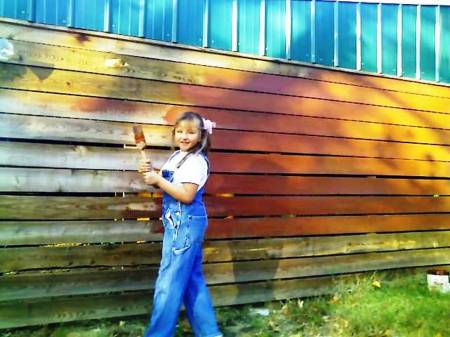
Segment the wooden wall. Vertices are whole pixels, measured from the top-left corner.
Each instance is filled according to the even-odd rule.
[[[19,23],[4,19],[0,21],[0,36],[12,41],[16,55],[0,67],[0,328],[94,318],[146,314],[150,311],[151,294],[160,256],[160,194],[151,188],[147,191],[136,169],[139,155],[133,147],[132,125],[141,124],[153,147],[148,154],[158,168],[170,154],[170,125],[183,110],[195,110],[218,123],[213,136],[212,171],[206,198],[210,218],[204,268],[216,306],[314,295],[326,292],[334,277],[373,270],[450,264],[450,87],[246,57],[110,35]]]

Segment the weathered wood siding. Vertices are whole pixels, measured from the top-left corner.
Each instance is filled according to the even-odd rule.
[[[93,318],[145,314],[150,310],[151,294],[160,256],[160,193],[145,186],[136,170],[139,154],[133,147],[132,125],[141,124],[153,148],[147,152],[158,168],[170,153],[170,124],[185,110],[196,110],[218,123],[213,136],[212,173],[205,197],[210,217],[204,268],[216,306],[313,295],[326,292],[334,276],[373,270],[450,264],[450,87],[332,70],[217,53],[130,38],[51,27],[25,25],[9,20],[0,20],[0,35],[12,41],[16,55],[0,65],[0,328]]]

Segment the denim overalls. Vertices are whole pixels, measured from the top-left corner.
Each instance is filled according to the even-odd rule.
[[[218,328],[209,293],[205,281],[202,269],[202,244],[207,224],[207,214],[202,198],[204,191],[204,185],[196,194],[192,204],[183,204],[166,193],[163,194],[163,210],[162,214],[164,229],[162,256],[158,276],[156,282],[150,324],[145,333],[144,337],[170,337],[174,336],[177,321],[182,302],[184,303],[189,321],[196,337],[218,337],[222,336]],[[172,183],[174,171],[162,170],[162,176]]]

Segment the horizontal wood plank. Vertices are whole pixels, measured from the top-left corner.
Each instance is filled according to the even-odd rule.
[[[376,214],[431,213],[450,213],[450,196],[432,197],[380,197],[365,196],[355,197],[351,196],[341,197],[319,196],[289,196],[263,197],[256,196],[252,197],[205,197],[205,202],[209,215],[214,217],[241,216],[301,215],[325,215]],[[0,220],[31,220],[56,219],[60,220],[105,219],[129,219],[147,217],[159,217],[161,210],[161,198],[125,197],[65,197],[43,196],[15,196],[1,195],[0,200]]]
[[[450,161],[450,146],[444,146],[424,144],[418,144],[335,138],[314,136],[277,134],[271,133],[215,130],[212,149],[219,150],[254,151],[288,153],[355,156],[364,157],[427,160]],[[134,145],[133,124],[123,123],[61,118],[0,114],[0,136],[8,138],[42,140],[89,143],[90,142],[101,143]],[[142,127],[147,142],[153,146],[162,146],[169,147],[173,145],[171,127],[153,125]]]
[[[211,238],[230,238],[277,237],[303,235],[318,235],[331,234],[388,232],[432,230],[436,229],[441,230],[450,229],[450,214],[423,214],[417,215],[413,214],[401,215],[364,215],[342,216],[311,216],[291,217],[287,216],[277,217],[253,218],[242,218],[210,219],[207,235]]]
[[[306,78],[376,88],[381,88],[389,90],[422,94],[440,97],[450,97],[447,86],[407,79],[391,78],[387,76],[379,76],[372,74],[364,74],[344,69],[337,70],[323,67],[319,65],[307,65],[292,61],[279,60],[275,63],[272,58],[243,55],[222,51],[178,45],[163,42],[147,41],[143,43],[142,39],[121,35],[91,31],[71,29],[50,25],[31,24],[20,21],[2,18],[0,23],[2,27],[0,36],[12,38],[16,41],[23,41],[48,44],[50,40],[54,46],[74,47],[78,49],[100,51],[147,58],[150,54],[153,59],[169,60],[182,63],[188,61],[192,64],[278,75]]]
[[[0,315],[4,318],[0,322],[0,328],[8,328],[78,320],[111,317],[118,317],[134,315],[148,315],[150,311],[150,305],[152,294],[148,291],[136,291],[131,293],[113,294],[104,294],[100,296],[77,296],[54,298],[40,298],[32,300],[11,301],[0,303]],[[233,285],[219,285],[209,287],[215,306],[233,305],[297,297],[322,295],[329,292],[333,285],[333,280],[330,276],[279,281],[275,280],[263,282],[257,282]],[[145,288],[149,287],[148,283]]]
[[[450,144],[450,130],[443,125],[438,128],[431,128],[408,126],[406,121],[401,125],[386,124],[315,117],[262,113],[240,110],[226,110],[218,108],[197,107],[193,108],[206,117],[215,121],[219,129],[273,132],[349,138],[409,142],[432,144]],[[182,112],[194,109],[189,106],[185,106],[93,97],[46,93],[42,92],[26,91],[7,89],[0,89],[0,106],[1,112],[24,115],[31,115],[63,117],[74,119],[82,119],[137,123],[142,124],[172,125],[174,121]]]
[[[438,215],[353,216],[315,217],[281,218],[212,219],[210,218],[207,237],[213,239],[276,236],[281,237],[286,236],[332,234],[378,232],[393,232],[411,230],[442,230],[450,228],[449,215],[442,214]],[[108,242],[157,241],[161,240],[161,224],[157,221],[129,221],[53,221],[31,222],[0,222],[2,234],[0,244],[4,245],[49,244],[60,244],[77,242],[90,243]]]
[[[361,121],[442,128],[450,123],[450,114],[440,113],[434,113],[396,108],[380,107],[355,103],[340,102],[298,97],[215,88],[207,88],[193,85],[179,84],[149,80],[126,78],[118,78],[112,76],[51,69],[31,66],[27,67],[10,64],[5,64],[0,70],[0,87],[18,89],[82,95],[123,99],[149,101],[163,103],[188,105],[193,107],[198,106],[278,113]]]
[[[26,66],[45,66],[55,69],[73,70],[85,72],[180,83],[232,89],[241,88],[249,91],[273,93],[294,96],[300,96],[321,99],[369,104],[429,111],[447,112],[447,107],[450,102],[449,98],[436,97],[419,94],[401,93],[397,91],[389,91],[362,86],[284,76],[284,77],[268,74],[219,68],[154,59],[150,60],[138,57],[76,49],[72,48],[52,46],[45,44],[34,43],[19,41],[12,41],[19,63]],[[116,67],[107,66],[113,59],[120,65]]]
[[[450,248],[441,248],[439,249],[412,250],[402,251],[369,253],[349,255],[279,259],[255,261],[243,261],[232,263],[221,263],[205,264],[203,268],[208,285],[261,281],[302,277],[321,276],[386,269],[450,264]],[[157,265],[145,268],[134,269],[99,270],[94,268],[82,269],[67,272],[35,273],[15,274],[7,275],[0,280],[0,289],[3,301],[23,299],[86,294],[105,293],[116,291],[152,289],[157,272]]]
[[[261,175],[217,174],[213,173],[209,178],[206,187],[206,194],[220,194],[227,193],[235,195],[241,194],[264,195],[296,195],[300,194],[313,195],[344,195],[348,194],[359,195],[444,195],[450,191],[450,179],[416,179],[357,177],[330,177]],[[139,173],[128,171],[117,171],[62,169],[0,167],[0,192],[64,192],[79,193],[83,192],[98,193],[157,191],[153,186],[146,185]]]
[[[441,231],[439,232],[401,233],[391,234],[374,234],[343,236],[291,238],[279,238],[248,240],[220,241],[209,241],[204,245],[203,254],[204,263],[288,258],[373,252],[450,247],[450,231]],[[56,268],[95,267],[110,266],[130,266],[158,264],[161,258],[161,242],[146,243],[83,245],[79,244],[63,246],[2,248],[0,256],[0,272]]]
[[[61,244],[70,243],[97,243],[120,242],[155,241],[162,241],[162,225],[159,220],[140,219],[142,220],[123,220],[111,221],[107,220],[91,221],[37,221],[33,222],[27,221],[0,221],[0,245],[6,246],[17,245]]]
[[[207,238],[214,239],[258,238],[271,237],[284,237],[304,235],[318,235],[360,233],[446,230],[450,229],[450,214],[422,214],[418,215],[383,215],[325,216],[281,217],[209,219]],[[6,246],[54,244],[153,241],[162,241],[162,225],[159,220],[148,220],[92,221],[0,221],[0,245]]]
[[[324,156],[269,154],[211,152],[209,156],[212,166],[212,172],[223,173],[244,173],[323,174],[343,175],[347,174],[356,175],[384,175],[426,177],[441,177],[448,178],[450,174],[450,162],[432,162],[411,160]],[[67,145],[9,142],[0,142],[0,161],[6,166],[31,166],[36,167],[86,169],[123,170],[137,170],[140,155],[136,149],[128,148],[102,147],[75,145]],[[170,155],[171,151],[157,150],[148,151],[147,156],[152,162],[155,168],[160,168]]]

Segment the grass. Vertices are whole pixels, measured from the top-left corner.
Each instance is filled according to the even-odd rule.
[[[391,337],[450,337],[450,294],[443,294],[427,290],[425,273],[395,273],[391,272],[360,276],[355,274],[349,281],[336,283],[333,294],[314,298],[286,300],[261,304],[217,308],[217,317],[225,337]],[[135,337],[142,336],[148,317],[140,318],[101,320],[60,324],[39,327],[0,331],[0,337]],[[176,337],[185,337],[192,336],[187,320],[183,316],[178,325]]]

